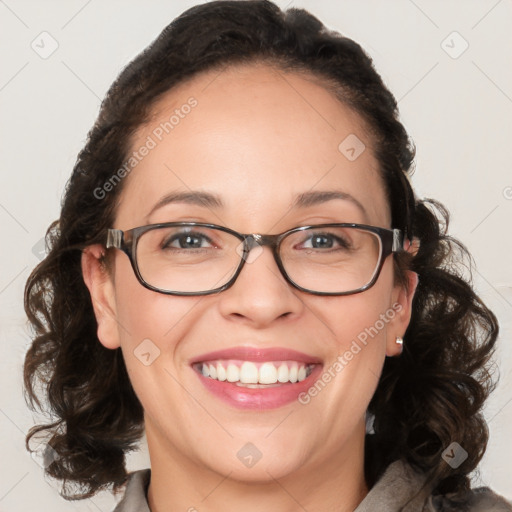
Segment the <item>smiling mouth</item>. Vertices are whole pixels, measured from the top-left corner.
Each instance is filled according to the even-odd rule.
[[[290,360],[257,362],[229,359],[231,360],[214,360],[195,363],[192,367],[205,377],[222,382],[229,382],[241,387],[254,388],[262,388],[275,387],[300,382],[306,379],[310,375],[317,364],[313,363],[307,363]]]

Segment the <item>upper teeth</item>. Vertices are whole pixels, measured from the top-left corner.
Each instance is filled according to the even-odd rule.
[[[267,384],[295,382],[304,380],[311,372],[314,365],[310,365],[293,361],[288,361],[255,363],[250,361],[215,361],[217,362],[200,363],[199,369],[205,377],[209,377],[220,381],[237,382],[248,384]]]

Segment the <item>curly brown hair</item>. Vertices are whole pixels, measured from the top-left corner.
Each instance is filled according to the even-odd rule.
[[[303,9],[282,10],[266,0],[214,1],[189,9],[167,26],[156,40],[123,70],[107,93],[97,119],[78,158],[64,196],[60,218],[47,231],[48,255],[29,276],[25,292],[25,308],[36,335],[25,359],[24,376],[27,399],[33,408],[49,409],[50,422],[33,427],[27,437],[27,449],[34,434],[44,433],[58,457],[46,468],[47,474],[62,481],[62,495],[70,500],[88,497],[107,487],[117,490],[126,482],[125,454],[136,446],[143,433],[143,409],[131,385],[120,349],[108,350],[98,341],[96,320],[81,270],[81,250],[88,245],[105,242],[105,231],[112,226],[123,181],[107,194],[96,193],[126,161],[134,132],[147,120],[153,105],[165,93],[198,73],[244,63],[264,62],[282,70],[304,72],[316,78],[363,119],[370,130],[392,214],[392,227],[402,229],[408,238],[420,241],[418,253],[394,255],[398,279],[409,269],[420,275],[402,357],[388,358],[368,411],[375,415],[374,434],[367,436],[365,470],[368,484],[372,486],[390,462],[401,458],[430,475],[437,492],[462,492],[470,487],[470,475],[485,452],[489,432],[480,410],[493,386],[489,363],[499,331],[496,318],[475,293],[465,269],[471,269],[471,258],[463,245],[447,235],[448,213],[438,202],[416,199],[408,178],[414,158],[415,149],[398,117],[397,103],[374,68],[371,58],[352,40],[328,29],[317,19]],[[441,452],[454,440],[464,447],[469,456],[457,469],[450,468],[441,458]]]

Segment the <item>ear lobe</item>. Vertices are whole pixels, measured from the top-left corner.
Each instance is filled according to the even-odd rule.
[[[100,244],[89,246],[83,250],[81,260],[82,273],[84,281],[89,291],[94,311],[98,326],[97,334],[100,341],[106,348],[113,349],[118,348],[120,344],[119,334],[116,316],[114,285],[112,277],[103,264],[102,260],[105,250]]]
[[[397,338],[403,338],[405,332],[410,322],[412,311],[412,303],[418,283],[418,274],[408,270],[406,273],[407,282],[407,286],[398,286],[393,294],[394,303],[392,307],[396,314],[388,327],[388,335],[386,343],[386,356],[396,356],[401,353],[403,347],[401,343],[397,342]],[[406,339],[402,342],[407,343]]]

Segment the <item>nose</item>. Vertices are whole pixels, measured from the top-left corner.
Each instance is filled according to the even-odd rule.
[[[278,319],[295,317],[299,315],[304,307],[299,291],[294,288],[289,284],[281,273],[274,258],[271,247],[253,245],[250,252],[246,257],[246,262],[234,284],[219,295],[219,306],[222,315],[232,320],[236,319],[241,322],[245,322],[257,328],[265,327]]]

